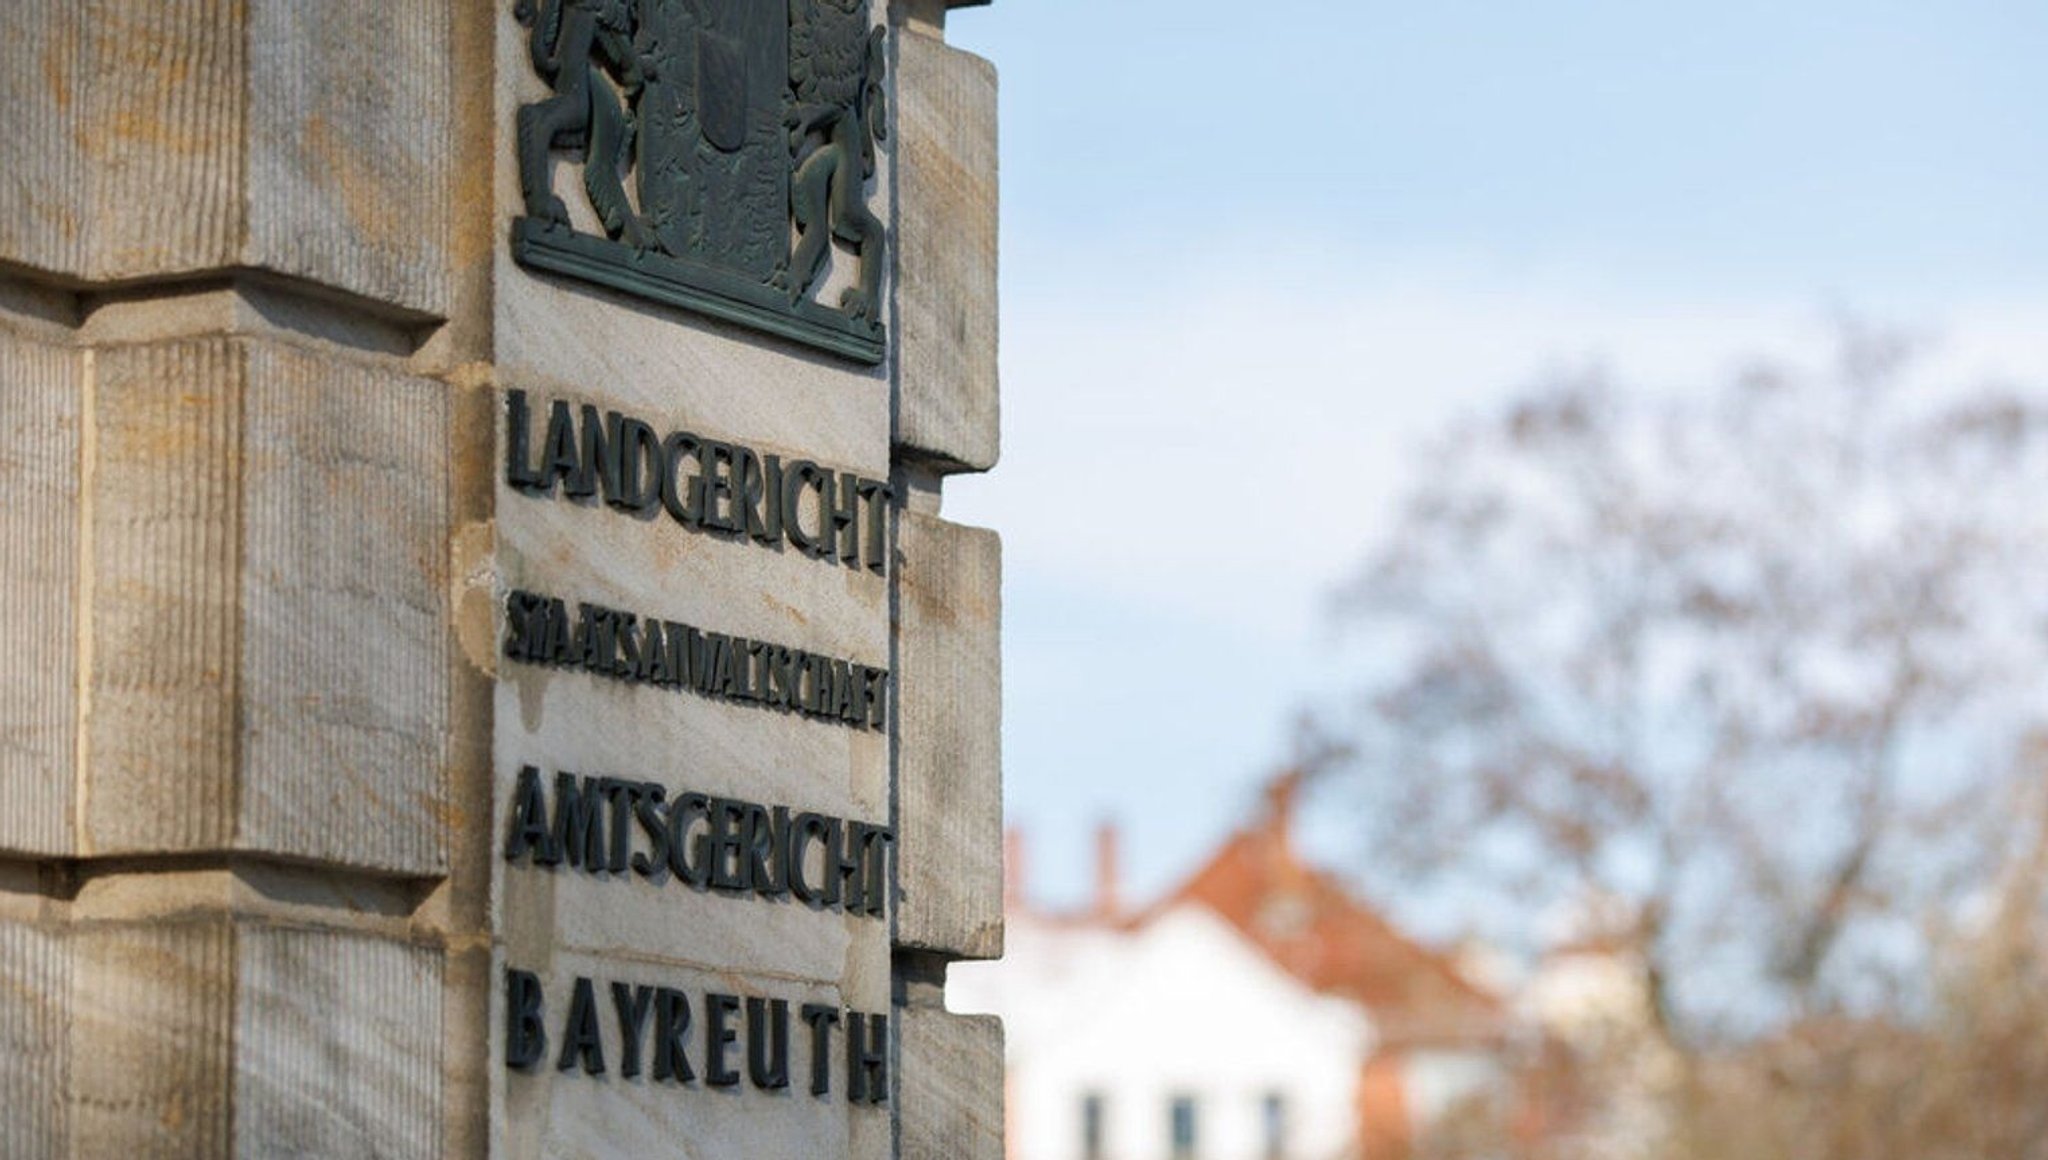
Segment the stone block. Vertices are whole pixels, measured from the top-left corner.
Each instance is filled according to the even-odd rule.
[[[84,823],[87,848],[94,853],[223,848],[233,839],[238,746],[240,521],[238,457],[246,349],[235,341],[208,339],[99,353],[97,357],[89,541],[94,584],[89,627],[91,711],[87,727],[90,797]]]
[[[83,355],[75,349],[0,327],[0,476],[8,481],[10,502],[0,509],[0,540],[10,547],[0,555],[0,586],[9,596],[0,606],[0,638],[10,642],[10,663],[0,670],[0,850],[61,857],[74,851],[73,807],[75,761],[79,466]]]
[[[76,272],[82,268],[86,224],[90,216],[85,177],[85,159],[77,124],[85,113],[78,108],[86,5],[31,1],[0,5],[0,108],[9,112],[11,138],[6,169],[0,173],[0,261],[50,270]]]
[[[66,1154],[69,1135],[65,1093],[69,1058],[66,1035],[70,1009],[71,962],[61,934],[33,925],[0,920],[0,1109],[0,1155],[12,1157],[52,1157]]]
[[[442,771],[448,721],[446,395],[439,383],[323,358],[295,348],[251,343],[244,440],[243,707],[242,846],[403,871],[437,873],[445,868]]]
[[[14,155],[9,212],[0,215],[0,258],[74,281],[101,283],[173,279],[253,267],[309,280],[414,314],[437,315],[447,311],[452,129],[447,7],[440,3],[310,5],[291,0],[164,0],[143,5],[116,0],[26,0],[0,13],[0,97],[32,136]]]
[[[449,4],[442,0],[408,0],[402,3],[308,4],[298,0],[252,0],[248,15],[249,90],[253,94],[248,129],[246,263],[425,313],[444,317],[450,309],[451,189],[460,176],[451,165],[455,129]]]
[[[374,364],[257,339],[216,336],[108,349],[96,355],[89,545],[93,574],[86,847],[93,855],[240,849],[415,875],[437,874],[447,862],[440,804],[448,708],[446,398],[440,385]]]
[[[1002,952],[1002,858],[1000,718],[1000,537],[992,531],[964,526],[914,511],[903,514],[900,531],[901,587],[899,622],[899,799],[901,908],[896,937],[898,945],[974,959],[997,958]]]
[[[912,28],[933,36],[943,39],[947,12],[956,8],[986,6],[991,0],[894,0],[890,7],[891,18],[901,26]]]
[[[364,936],[324,931],[248,928],[241,931],[235,1016],[235,1152],[237,1156],[424,1157],[439,1154],[442,1129],[442,969],[440,956],[432,950]]]
[[[996,75],[989,62],[910,29],[899,34],[899,217],[900,387],[896,441],[901,452],[928,462],[942,471],[985,471],[995,465],[999,450],[997,346],[997,167]]]
[[[70,1082],[66,1099],[75,1156],[230,1156],[232,1133],[234,930],[226,917],[216,917],[135,927],[94,925],[73,931],[75,982],[69,1000],[72,1022]]]
[[[71,1079],[67,1101],[74,1155],[282,1156],[382,1157],[433,1155],[440,1141],[441,978],[437,952],[346,932],[270,928],[218,914],[132,924],[93,924],[76,932],[77,975],[72,997]]]
[[[900,1008],[902,1067],[900,1160],[1001,1160],[1004,1155],[1004,1051],[1002,1022],[994,1016],[953,1015],[940,1007],[915,1004]]]

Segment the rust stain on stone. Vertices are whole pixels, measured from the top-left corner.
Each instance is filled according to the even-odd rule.
[[[799,626],[808,626],[810,622],[808,617],[794,604],[784,601],[769,593],[763,592],[760,598],[766,606],[782,614]]]
[[[455,207],[489,207],[495,202],[495,171],[488,165],[457,166],[452,191]],[[497,241],[497,232],[487,229],[475,229],[459,226],[451,231],[449,241],[453,263],[459,268],[489,260]]]
[[[497,655],[495,568],[496,541],[494,520],[468,523],[457,531],[450,545],[450,603],[456,640],[466,660],[481,674],[495,678]]]
[[[76,34],[66,26],[59,31],[52,44],[46,48],[41,61],[44,80],[50,95],[60,113],[68,113],[74,101],[71,79],[65,62],[75,50]]]
[[[468,816],[466,811],[442,798],[431,794],[421,793],[415,795],[416,804],[445,832],[458,833],[465,831],[468,825]]]
[[[182,1090],[172,1090],[161,1115],[161,1121],[164,1127],[174,1132],[182,1128],[186,1119],[185,1094]]]
[[[452,386],[463,391],[473,391],[493,388],[496,384],[495,367],[489,361],[472,361],[457,365],[448,371],[443,378]]]
[[[343,212],[359,232],[374,240],[389,240],[399,233],[400,202],[385,187],[374,167],[365,164],[361,144],[336,129],[327,117],[315,113],[306,123],[304,139],[309,161],[314,172],[327,175],[338,192]]]

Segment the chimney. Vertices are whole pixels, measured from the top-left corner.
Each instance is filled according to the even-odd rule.
[[[1306,772],[1297,768],[1286,771],[1269,783],[1264,790],[1267,806],[1266,830],[1282,852],[1291,852],[1291,841],[1300,793]]]
[[[1100,921],[1114,921],[1120,916],[1119,883],[1119,833],[1114,822],[1104,821],[1097,826],[1095,837],[1095,890],[1093,916]]]

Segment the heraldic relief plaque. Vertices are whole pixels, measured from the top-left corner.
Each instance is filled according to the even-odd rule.
[[[884,367],[891,44],[882,5],[853,0],[502,0],[499,195],[506,258],[497,289],[496,607],[494,756],[495,1068],[503,1109],[494,1126],[505,1156],[890,1157],[896,1059],[891,940],[899,843],[891,792],[895,667],[890,612],[899,498],[891,482],[891,383]]]
[[[531,29],[531,65],[553,94],[520,109],[516,126],[525,215],[514,224],[513,251],[519,262],[766,331],[871,365],[881,360],[880,276],[886,257],[885,227],[866,204],[885,127],[885,37],[862,0],[524,0],[518,14]],[[556,154],[574,155],[600,230],[579,229],[549,180]],[[834,241],[849,250],[855,270],[849,283],[822,297],[819,283]]]

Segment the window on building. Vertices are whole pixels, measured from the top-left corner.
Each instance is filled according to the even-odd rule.
[[[1261,1104],[1261,1129],[1264,1160],[1286,1160],[1287,1112],[1284,1096],[1277,1092],[1269,1092],[1263,1098]]]
[[[1082,1160],[1102,1160],[1106,1154],[1105,1139],[1105,1099],[1100,1093],[1090,1092],[1083,1095],[1081,1106]]]
[[[1193,1097],[1188,1095],[1176,1095],[1170,1099],[1169,1109],[1171,1152],[1172,1160],[1194,1160],[1197,1154],[1198,1137],[1197,1107]]]

